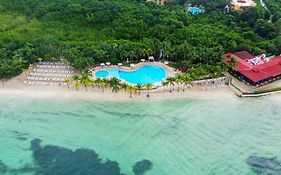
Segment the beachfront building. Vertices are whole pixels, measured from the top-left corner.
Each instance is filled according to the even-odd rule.
[[[243,10],[250,7],[255,7],[256,5],[256,3],[252,0],[232,0],[232,2],[230,4],[230,8],[234,10]]]
[[[281,79],[281,56],[272,56],[268,57],[264,54],[262,55],[254,56],[245,51],[239,51],[241,52],[229,53],[225,54],[224,57],[224,63],[231,67],[230,71],[229,71],[231,75],[232,75],[237,79],[254,88],[260,87],[264,85],[266,85],[274,81]]]
[[[146,0],[146,2],[154,2],[159,5],[164,5],[164,4],[166,0]]]

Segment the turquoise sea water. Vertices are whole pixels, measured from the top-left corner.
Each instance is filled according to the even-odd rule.
[[[87,149],[87,153],[95,151],[101,160],[100,164],[104,164],[107,160],[116,161],[123,174],[133,175],[132,167],[135,163],[144,159],[148,160],[153,164],[153,168],[147,171],[145,175],[256,175],[246,163],[247,158],[255,153],[259,156],[270,158],[276,156],[281,159],[281,103],[269,98],[247,99],[241,99],[237,98],[221,100],[153,100],[118,102],[108,102],[73,99],[63,99],[7,97],[0,97],[0,161],[0,174],[11,175],[21,174],[26,175],[64,174],[71,165],[77,165],[76,169],[80,168],[79,162],[90,162],[91,156],[86,156],[87,160],[83,161],[84,157],[79,154],[72,154],[77,149]],[[40,144],[42,149],[36,151],[31,149],[31,141],[37,138],[43,140]],[[66,152],[80,157],[76,162],[75,156],[66,157]],[[60,160],[65,166],[53,165]],[[51,161],[47,162],[48,156],[57,158]],[[57,147],[50,147],[43,149],[47,145],[52,145]],[[59,153],[61,158],[56,157]],[[52,165],[46,165],[51,162]]]
[[[147,65],[141,67],[135,71],[128,71],[130,72],[125,71],[121,71],[116,69],[102,70],[96,72],[95,76],[99,78],[101,78],[114,77],[132,84],[141,84],[146,85],[144,84],[152,83],[153,84],[161,81],[166,77],[166,73],[164,69],[162,67],[153,65]]]

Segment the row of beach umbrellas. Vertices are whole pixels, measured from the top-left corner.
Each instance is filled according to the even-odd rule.
[[[105,62],[107,63],[100,63],[100,66],[106,66],[104,65],[110,66],[112,64],[109,62]],[[134,67],[136,65],[134,64],[130,64],[130,67]],[[124,65],[121,63],[116,64],[119,66],[120,66]]]
[[[106,66],[104,65],[110,66],[112,64],[109,62],[105,62],[107,63],[100,63],[100,66]],[[118,63],[118,66],[122,66],[122,63]]]
[[[109,66],[112,64],[109,62],[105,62],[107,63],[100,63],[100,66],[105,66],[105,65]],[[130,64],[130,67],[134,67],[136,65],[134,64]],[[167,65],[170,63],[166,61],[163,63]],[[145,62],[146,60],[145,59],[141,59],[141,62]],[[121,63],[116,64],[119,66],[120,66],[124,65]]]

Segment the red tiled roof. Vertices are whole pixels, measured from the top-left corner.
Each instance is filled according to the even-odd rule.
[[[256,82],[261,81],[268,78],[273,77],[280,75],[281,75],[281,56],[279,56],[272,58],[269,62],[257,65],[252,65],[246,62],[245,60],[255,58],[252,55],[244,51],[240,52],[238,52],[231,54],[231,58],[229,54],[229,53],[224,55],[224,63],[229,65],[228,61],[232,58],[236,59],[236,64],[234,69],[250,79],[251,80],[256,83]]]
[[[254,56],[245,51],[239,51],[241,52],[236,52],[232,54],[244,60],[249,59],[255,58],[254,57]]]

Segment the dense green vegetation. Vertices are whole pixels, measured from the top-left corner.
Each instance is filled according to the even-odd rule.
[[[273,14],[273,22],[278,22],[280,26],[281,24],[281,0],[265,0],[265,2],[269,9]]]
[[[0,79],[16,75],[40,58],[46,60],[67,59],[75,68],[84,69],[92,65],[108,61],[114,63],[126,61],[137,61],[152,54],[158,59],[160,50],[164,48],[164,59],[175,62],[177,66],[184,66],[186,70],[203,69],[204,74],[218,76],[214,71],[223,69],[220,64],[222,53],[240,50],[246,50],[254,54],[281,54],[281,39],[280,35],[281,27],[278,23],[268,23],[266,13],[263,8],[251,8],[242,12],[224,13],[225,0],[210,1],[206,0],[191,0],[187,2],[204,6],[206,10],[205,14],[195,15],[187,14],[183,9],[185,0],[174,3],[169,3],[165,7],[158,6],[153,3],[144,3],[140,0],[51,0],[0,0]]]

